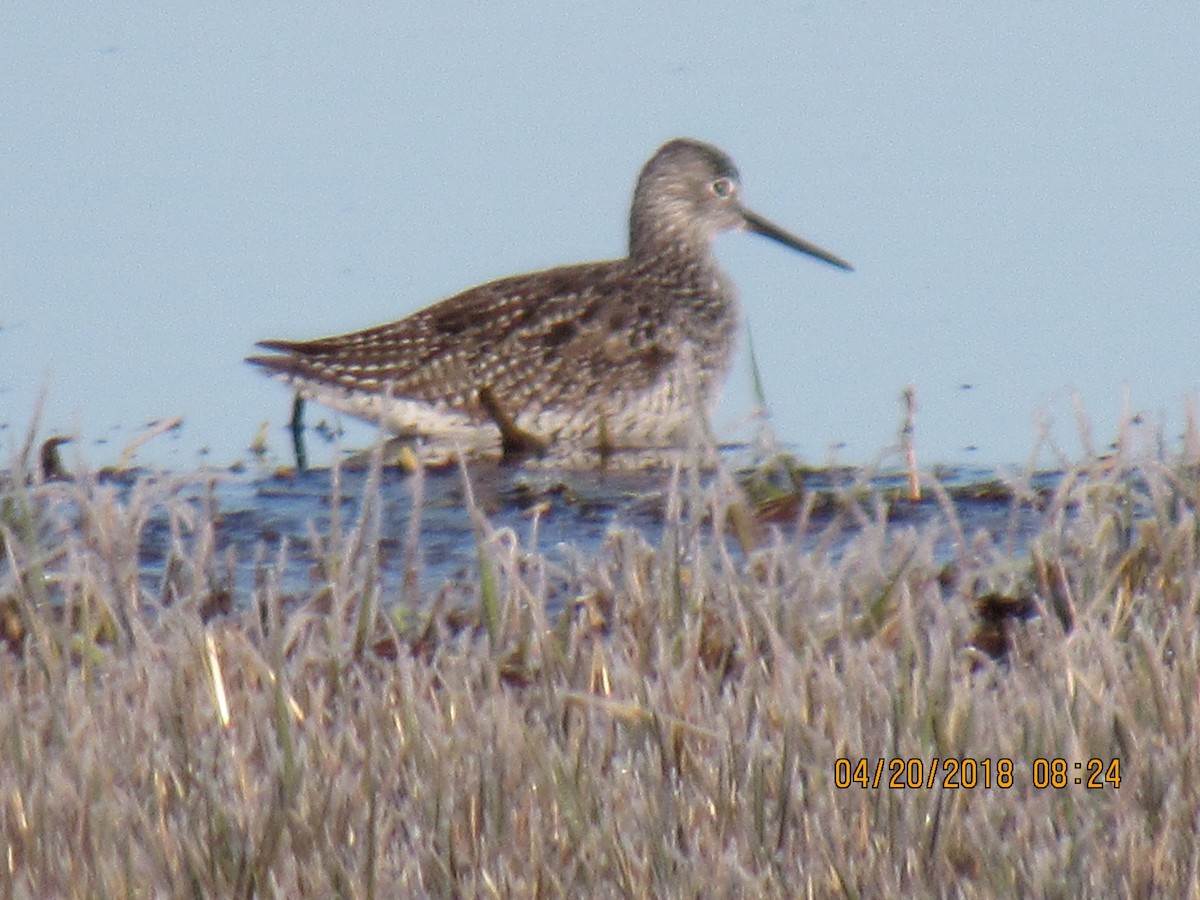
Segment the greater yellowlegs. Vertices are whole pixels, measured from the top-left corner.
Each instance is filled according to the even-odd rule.
[[[257,346],[280,353],[248,358],[315,401],[384,426],[398,435],[421,435],[455,443],[467,450],[598,449],[661,447],[680,442],[691,422],[710,407],[730,365],[738,319],[736,292],[710,252],[714,236],[728,230],[751,230],[839,268],[852,269],[844,260],[776,226],[742,205],[738,172],[730,158],[716,147],[686,138],[663,145],[643,167],[632,200],[628,257],[513,276],[474,287],[392,323],[339,336],[306,341],[265,340]]]

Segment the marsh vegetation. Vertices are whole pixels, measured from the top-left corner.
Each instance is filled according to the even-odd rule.
[[[473,565],[463,579],[431,586],[420,577],[420,503],[403,535],[382,515],[379,468],[364,476],[350,515],[337,500],[307,539],[306,584],[285,576],[294,551],[285,539],[259,542],[249,583],[229,577],[239,549],[222,545],[220,505],[194,476],[109,480],[78,466],[72,480],[45,481],[17,458],[0,490],[0,683],[0,883],[6,896],[576,896],[1185,895],[1196,884],[1200,665],[1200,483],[1189,459],[1123,445],[1109,459],[1065,466],[1047,489],[1025,474],[1005,480],[1011,515],[1036,514],[1023,538],[964,527],[958,499],[928,475],[924,517],[900,516],[902,502],[863,481],[828,493],[833,512],[817,516],[813,491],[780,514],[732,476],[679,469],[664,475],[659,532],[614,526],[590,549],[551,555],[525,529],[497,523],[461,477]],[[142,550],[150,520],[164,522],[169,564],[148,580]],[[382,545],[410,550],[408,577],[386,576]]]

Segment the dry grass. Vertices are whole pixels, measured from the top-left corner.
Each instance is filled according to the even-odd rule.
[[[361,515],[322,536],[323,579],[296,609],[278,595],[283,554],[267,549],[253,596],[233,596],[233,612],[210,614],[229,582],[209,510],[179,498],[180,482],[141,482],[125,495],[91,479],[0,488],[0,598],[7,649],[0,648],[0,891],[6,896],[611,896],[1188,895],[1200,878],[1195,812],[1200,808],[1200,623],[1196,474],[1182,465],[1120,455],[1114,464],[1071,469],[1046,505],[1044,529],[1018,557],[989,535],[964,535],[950,503],[934,527],[888,527],[882,503],[856,497],[811,551],[772,531],[746,557],[730,548],[723,522],[745,522],[743,494],[723,477],[704,487],[685,474],[673,489],[662,547],[619,531],[597,556],[558,567],[476,513],[479,570],[470,607],[397,605],[378,574],[379,507],[368,490]],[[834,785],[836,760],[921,760],[973,758],[997,780],[1003,758],[1011,761],[1012,786],[890,788]],[[138,574],[138,549],[150,510],[168,508],[176,550],[162,592],[146,591]],[[1034,759],[1120,760],[1120,787],[1035,787]],[[998,661],[972,646],[980,599],[1019,601],[1038,615],[1006,623]],[[958,559],[949,569],[934,560],[934,544],[957,535]],[[847,544],[834,533],[847,521],[861,527]]]

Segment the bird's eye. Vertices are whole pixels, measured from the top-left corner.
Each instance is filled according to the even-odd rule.
[[[725,177],[721,177],[713,181],[710,185],[710,190],[716,197],[725,198],[731,197],[735,190],[735,186],[731,179]]]

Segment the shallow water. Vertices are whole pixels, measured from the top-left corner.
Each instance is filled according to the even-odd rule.
[[[217,551],[227,567],[235,602],[246,602],[264,565],[274,565],[286,540],[285,566],[278,583],[282,593],[302,597],[322,581],[314,570],[321,557],[320,536],[348,532],[359,523],[366,497],[379,499],[379,559],[386,598],[398,598],[406,569],[414,562],[419,596],[426,596],[448,582],[472,583],[477,573],[477,539],[462,473],[456,469],[428,472],[422,481],[397,469],[383,470],[376,492],[366,472],[321,470],[289,475],[223,477],[193,493],[192,501],[215,509]],[[470,494],[492,529],[510,529],[525,552],[542,552],[555,564],[595,553],[613,530],[635,528],[652,544],[659,544],[667,518],[671,472],[534,472],[520,468],[481,464],[470,469]],[[889,530],[935,528],[938,559],[949,561],[959,549],[959,534],[973,544],[981,532],[1010,552],[1019,551],[1043,523],[1039,502],[1017,503],[996,472],[977,469],[940,470],[938,478],[949,494],[961,532],[949,526],[946,509],[928,492],[921,503],[898,499],[905,479],[897,473],[866,480],[854,513],[833,498],[853,487],[856,474],[849,470],[807,472],[804,489],[825,501],[813,505],[800,532],[798,511],[788,508],[760,530],[767,541],[773,528],[805,550],[821,545],[837,556],[864,527],[885,520]],[[181,539],[165,512],[151,517],[143,535],[141,559],[144,586],[154,594],[160,591],[173,542]],[[1061,476],[1051,472],[1023,480],[1036,496],[1044,497]],[[420,539],[410,543],[415,493],[423,494],[416,522]],[[732,536],[727,541],[736,558],[741,551]],[[697,487],[680,486],[684,498]]]

